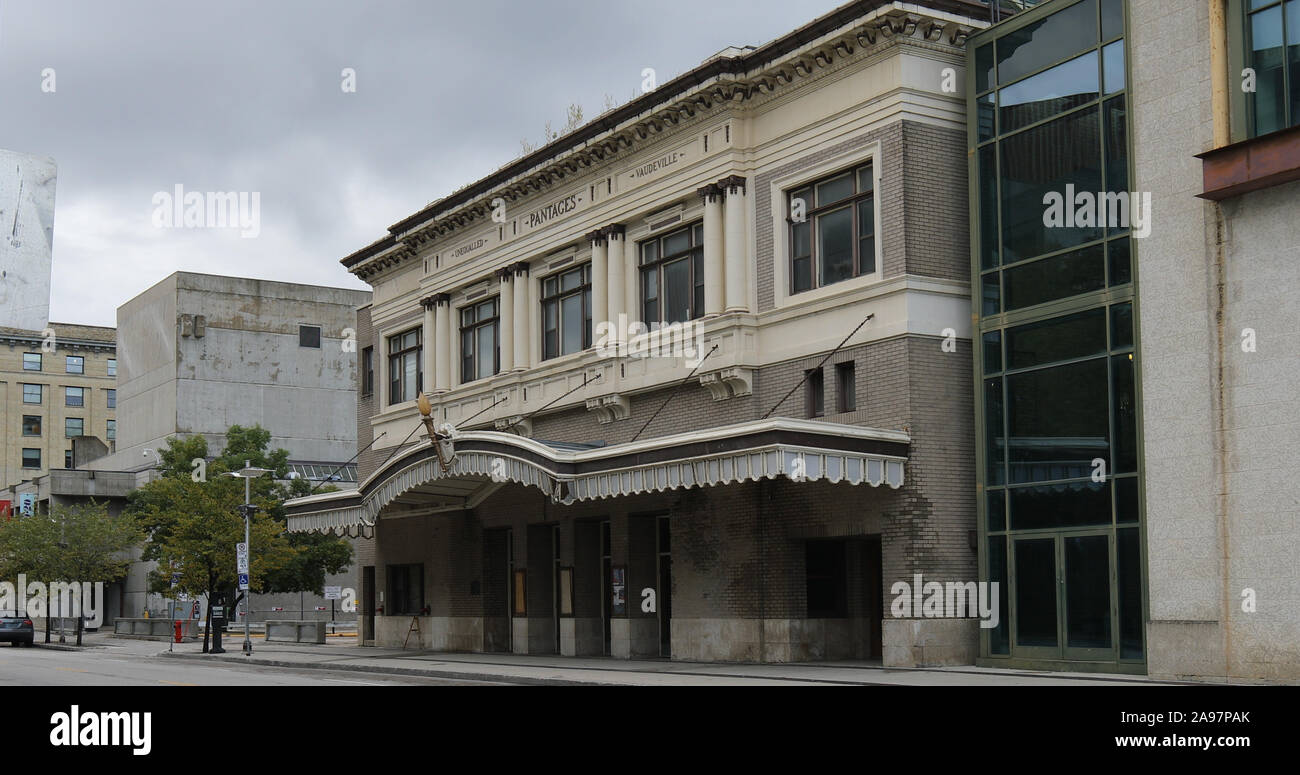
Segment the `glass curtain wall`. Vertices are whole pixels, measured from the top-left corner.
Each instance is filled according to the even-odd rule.
[[[968,112],[971,149],[972,265],[974,302],[979,318],[976,366],[981,568],[982,580],[999,583],[1000,625],[982,631],[981,662],[1091,663],[1091,669],[1143,672],[1144,587],[1142,533],[1133,234],[1139,231],[1142,199],[1131,192],[1124,0],[1053,0],[974,36],[968,44]]]

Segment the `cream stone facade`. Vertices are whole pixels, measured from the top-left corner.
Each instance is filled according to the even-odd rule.
[[[97,437],[109,450],[115,445],[116,329],[51,322],[44,331],[0,328],[0,445],[0,484],[7,488],[43,475],[54,469],[71,468],[72,438]]]

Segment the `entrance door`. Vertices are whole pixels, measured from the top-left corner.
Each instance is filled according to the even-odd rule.
[[[601,577],[600,581],[602,625],[603,631],[603,653],[607,656],[612,654],[611,644],[612,638],[611,622],[612,614],[611,578],[612,574],[611,527],[609,520],[600,522],[600,557]]]
[[[1096,531],[1074,531],[1052,535],[1015,538],[1013,542],[1012,582],[1014,586],[1014,643],[1016,656],[1031,658],[1089,660],[1112,660],[1116,658],[1114,627],[1115,600],[1111,580],[1114,576],[1113,540],[1108,530]]]
[[[660,644],[660,657],[671,658],[671,594],[672,590],[671,571],[670,517],[661,515],[657,520],[658,584],[656,606],[659,622]]]
[[[375,566],[363,566],[363,580],[364,596],[363,603],[364,609],[362,637],[364,641],[373,641],[375,637],[375,609],[376,601],[375,578]]]

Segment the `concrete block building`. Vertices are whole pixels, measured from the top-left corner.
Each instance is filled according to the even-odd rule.
[[[750,661],[861,658],[897,665],[972,663],[979,647],[977,618],[891,615],[889,590],[899,582],[973,583],[977,561],[966,145],[966,103],[959,87],[967,36],[987,25],[988,7],[963,0],[898,3],[873,0],[849,4],[761,47],[725,50],[698,67],[391,226],[388,235],[342,260],[375,294],[356,321],[362,368],[357,398],[360,489],[291,502],[290,528],[358,535],[363,642],[473,651]]]

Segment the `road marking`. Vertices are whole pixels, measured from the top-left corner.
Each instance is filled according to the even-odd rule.
[[[159,680],[159,683],[177,686],[196,686],[199,684],[179,682],[167,680]]]

